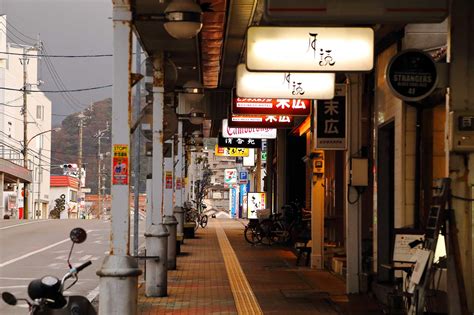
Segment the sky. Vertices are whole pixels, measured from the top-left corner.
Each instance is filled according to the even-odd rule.
[[[44,44],[48,55],[75,55],[112,54],[112,0],[0,0],[0,14],[7,14],[8,30],[8,37],[13,41],[20,44],[34,44],[33,39],[39,37]],[[44,83],[40,88],[44,90],[58,90],[51,73],[55,69],[58,75],[56,82],[62,82],[67,89],[79,89],[112,84],[112,57],[104,57],[102,58],[49,58],[49,64],[44,60],[40,69],[41,79]],[[67,115],[89,106],[91,102],[98,101],[112,96],[112,88],[100,89],[102,90],[71,93],[69,95],[48,93],[47,95],[52,101],[53,111],[53,125],[57,124]]]

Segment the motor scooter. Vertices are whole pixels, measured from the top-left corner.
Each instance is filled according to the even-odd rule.
[[[29,307],[29,314],[34,315],[64,315],[68,314],[79,315],[93,315],[97,314],[90,301],[85,297],[77,295],[65,296],[62,293],[67,290],[77,283],[79,272],[92,264],[90,260],[74,268],[70,262],[71,255],[75,244],[83,243],[87,239],[87,234],[85,230],[81,228],[73,228],[70,233],[70,237],[72,244],[67,260],[69,271],[60,279],[54,276],[45,276],[40,279],[36,279],[31,281],[28,286],[28,294],[29,298],[18,298],[9,292],[2,292],[2,298],[5,303],[13,306],[17,305],[19,301],[23,301],[27,303]],[[70,279],[74,281],[65,288],[66,281]]]

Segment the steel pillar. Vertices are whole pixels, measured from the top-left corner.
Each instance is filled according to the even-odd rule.
[[[177,228],[178,222],[175,216],[173,215],[165,215],[163,219],[163,223],[166,227],[169,233],[167,245],[168,250],[167,255],[167,257],[168,269],[173,270],[177,269],[176,268],[176,254]]]
[[[141,272],[135,259],[129,256],[130,226],[130,190],[129,183],[130,175],[124,180],[112,183],[112,224],[110,237],[111,241],[110,255],[105,257],[102,267],[97,273],[100,278],[100,297],[99,314],[103,315],[114,314],[126,314],[133,315],[137,313],[137,293],[138,277]],[[123,146],[128,150],[130,143],[130,99],[131,88],[130,84],[131,46],[132,39],[131,26],[131,12],[129,3],[119,4],[115,3],[113,9],[113,37],[114,57],[113,62],[114,76],[113,80],[112,135],[112,150],[116,144]],[[127,161],[126,170],[130,169]]]
[[[183,239],[184,233],[184,214],[185,212],[183,208],[184,207],[176,206],[173,212],[175,217],[177,221],[177,228],[176,235],[182,239]]]

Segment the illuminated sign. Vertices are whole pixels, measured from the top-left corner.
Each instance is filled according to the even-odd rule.
[[[261,148],[262,144],[262,143],[261,139],[243,138],[224,138],[221,133],[219,133],[218,140],[218,146],[223,147],[247,148],[257,148],[257,149]]]
[[[374,32],[372,28],[364,27],[349,28],[345,27],[289,27],[267,26],[255,26],[249,28],[247,32],[247,51],[246,64],[249,71],[316,71],[320,72],[355,71],[371,71],[373,67],[374,53]],[[318,97],[307,97],[316,99]]]
[[[228,122],[230,127],[243,128],[263,128],[291,128],[294,124],[294,120],[292,116],[272,115],[254,115],[236,116],[232,115]]]
[[[222,123],[222,133],[225,138],[245,138],[245,139],[249,138],[260,139],[275,139],[277,135],[276,129],[272,128],[232,128],[228,126],[228,120],[223,118]]]
[[[237,175],[238,173],[236,169],[225,169],[224,172],[224,183],[229,184],[236,184],[237,182]]]
[[[224,147],[220,147],[217,145],[215,145],[215,155],[218,156],[238,157],[245,157],[249,155],[249,150],[248,148],[244,148]]]
[[[250,191],[247,195],[247,203],[248,219],[257,219],[257,211],[264,210],[266,206],[266,194],[263,192],[254,192],[250,193]]]
[[[238,97],[245,98],[276,98],[299,99],[332,99],[334,95],[335,77],[335,73],[317,73],[313,72],[309,73],[281,72],[251,72],[247,70],[245,64],[241,64],[237,66],[236,93]]]
[[[298,115],[305,116],[310,114],[311,104],[311,100],[307,99],[283,99],[261,98],[234,98],[232,105],[232,114],[256,114],[279,115],[287,115],[296,116]]]

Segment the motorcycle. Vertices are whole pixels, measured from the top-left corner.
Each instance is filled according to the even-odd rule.
[[[11,292],[2,292],[2,298],[4,302],[15,307],[19,301],[23,301],[27,303],[29,307],[29,314],[34,315],[61,315],[70,314],[93,315],[97,314],[94,308],[88,299],[82,296],[76,295],[68,296],[64,296],[63,292],[67,290],[77,283],[79,272],[92,264],[90,260],[74,268],[70,262],[71,255],[75,244],[83,243],[87,239],[87,234],[85,230],[81,228],[74,228],[70,233],[70,237],[72,244],[67,260],[69,271],[60,279],[54,276],[45,276],[40,279],[32,280],[29,284],[27,289],[29,298],[16,298]],[[66,280],[73,279],[72,283],[66,287]]]

